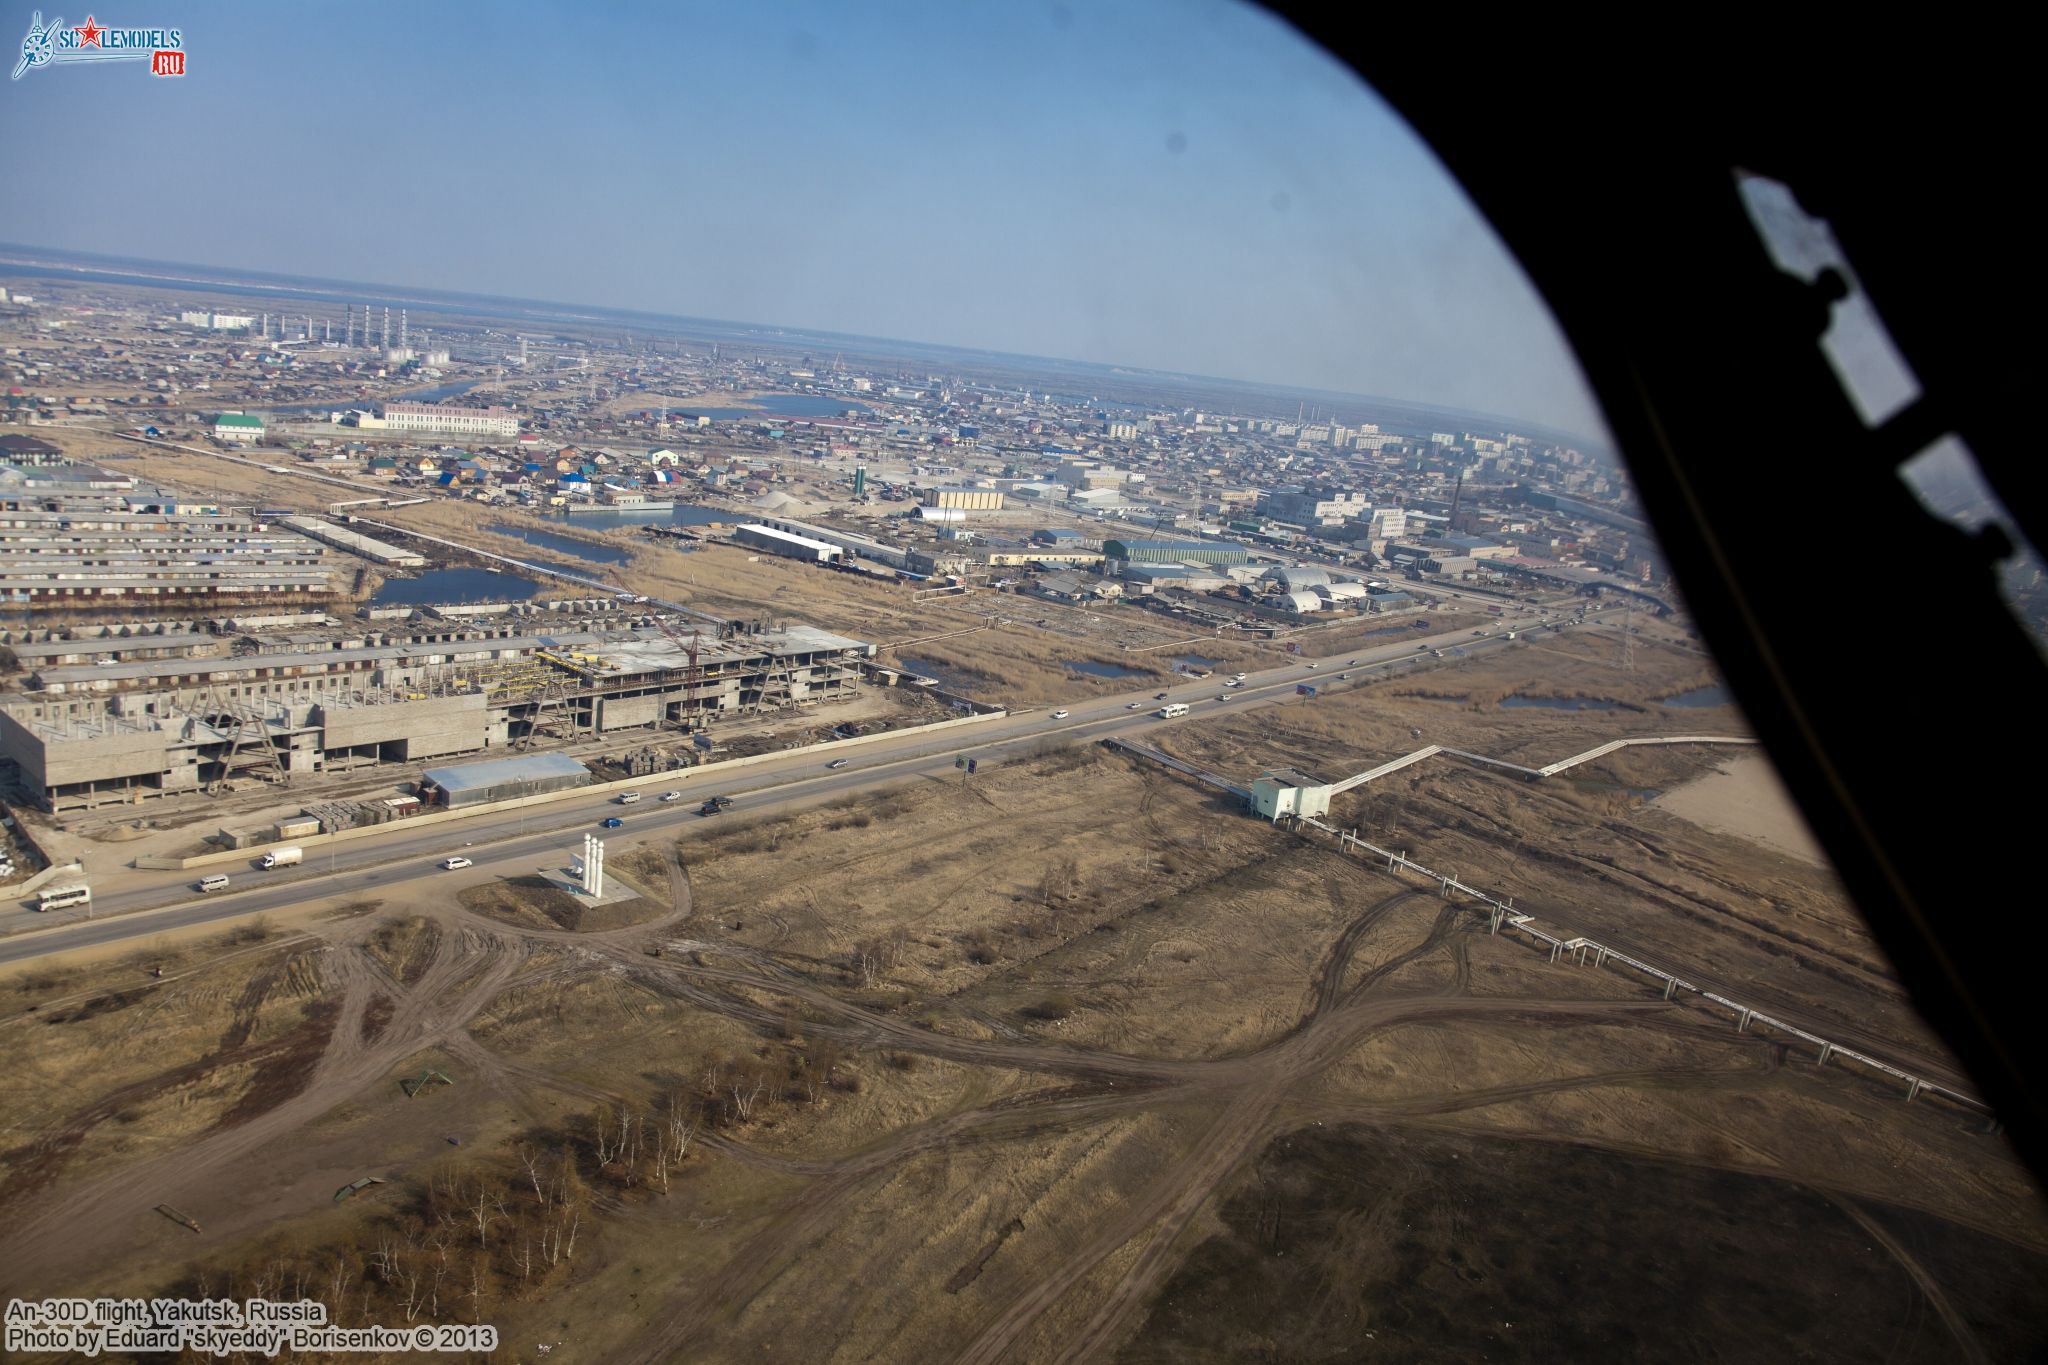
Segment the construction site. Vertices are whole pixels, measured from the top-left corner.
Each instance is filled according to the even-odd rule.
[[[178,794],[217,793],[242,778],[272,780],[556,743],[637,731],[692,732],[777,709],[852,699],[858,692],[873,645],[810,627],[737,622],[708,631],[650,617],[609,613],[576,629],[544,632],[474,617],[416,634],[400,629],[361,633],[360,643],[317,631],[313,637],[234,636],[225,655],[40,669],[26,694],[0,702],[0,757],[12,763],[19,791],[46,811],[62,812]]]

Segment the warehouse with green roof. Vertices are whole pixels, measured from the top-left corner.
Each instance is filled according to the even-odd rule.
[[[1106,559],[1128,563],[1177,564],[1190,563],[1212,566],[1242,565],[1248,563],[1248,554],[1244,547],[1232,543],[1195,539],[1140,539],[1128,540],[1110,539],[1103,542]]]
[[[264,435],[264,424],[260,417],[238,413],[223,413],[216,416],[211,433],[217,439],[225,441],[252,442],[260,441]]]

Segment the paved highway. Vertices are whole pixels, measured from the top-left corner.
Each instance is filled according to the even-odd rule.
[[[1153,689],[1003,717],[985,723],[925,734],[916,731],[835,752],[829,745],[729,772],[688,770],[648,778],[642,803],[621,807],[612,795],[593,795],[422,827],[399,822],[376,835],[310,849],[304,866],[271,872],[255,871],[252,859],[183,871],[124,871],[117,877],[125,889],[97,894],[91,920],[73,910],[61,922],[0,939],[0,966],[330,897],[367,895],[422,878],[442,879],[452,888],[495,877],[566,865],[587,831],[630,845],[655,836],[676,837],[745,815],[776,814],[850,795],[886,782],[951,771],[956,755],[970,755],[983,764],[1029,755],[1048,743],[1067,745],[1174,724],[1152,715],[1161,704]],[[1366,648],[1338,658],[1294,663],[1252,674],[1241,687],[1227,688],[1225,676],[1165,688],[1168,700],[1190,705],[1189,719],[1294,699],[1299,683],[1344,688],[1337,675],[1349,672],[1353,681],[1417,656],[1418,647],[1473,650],[1504,645],[1504,636],[1475,637],[1463,631]],[[235,880],[230,892],[201,895],[192,888],[199,875],[223,871]],[[734,797],[733,809],[716,817],[696,815],[703,798],[715,794]],[[445,872],[438,861],[458,853],[475,860],[473,869]],[[657,795],[668,788],[685,792],[684,800],[661,804]],[[626,822],[617,831],[601,831],[598,823],[610,815]]]

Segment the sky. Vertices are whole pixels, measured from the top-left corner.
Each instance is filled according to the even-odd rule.
[[[72,250],[853,333],[1351,392],[1511,416],[1604,440],[1606,427],[1549,313],[1497,238],[1429,151],[1354,74],[1273,17],[1230,0],[897,0],[663,5],[305,0],[288,5],[139,0],[46,3],[44,21],[181,28],[188,74],[156,79],[137,63],[44,66],[0,87],[0,240]],[[2,2],[8,69],[36,6]]]

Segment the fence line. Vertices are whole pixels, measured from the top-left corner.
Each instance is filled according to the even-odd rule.
[[[1385,860],[1389,869],[1411,871],[1439,884],[1446,898],[1458,893],[1485,905],[1492,935],[1504,929],[1525,933],[1533,946],[1547,948],[1550,962],[1572,953],[1583,964],[1590,955],[1597,967],[1615,961],[1663,983],[1663,998],[1671,1001],[1679,991],[1688,991],[1733,1013],[1740,1033],[1755,1027],[1769,1028],[1814,1046],[1821,1066],[1839,1056],[1906,1083],[1906,1101],[1931,1093],[1987,1115],[1992,1110],[1982,1099],[1914,1074],[1892,1064],[1789,1023],[1585,936],[1563,938],[1536,927],[1534,917],[1513,907],[1513,903],[1416,862],[1401,853],[1381,847],[1308,816],[1288,817],[1296,826],[1314,829],[1338,842],[1340,848],[1361,849]]]

